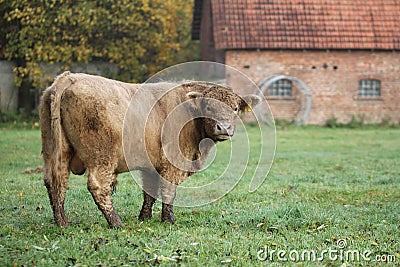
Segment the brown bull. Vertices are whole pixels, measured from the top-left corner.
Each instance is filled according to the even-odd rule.
[[[200,142],[205,138],[211,139],[214,143],[229,139],[234,132],[237,113],[257,104],[260,100],[259,96],[251,95],[240,97],[227,87],[199,82],[192,82],[174,87],[167,83],[141,85],[124,83],[96,76],[66,72],[56,78],[54,82],[43,94],[40,107],[40,120],[42,135],[42,147],[44,162],[44,182],[47,189],[53,211],[55,222],[60,226],[66,226],[68,222],[64,213],[64,201],[70,172],[81,175],[88,169],[88,188],[95,202],[106,218],[111,227],[121,227],[121,221],[113,206],[110,191],[116,183],[118,174],[132,170],[140,170],[142,174],[144,200],[139,219],[143,220],[152,217],[152,206],[160,193],[162,198],[162,220],[174,223],[173,204],[177,185],[199,170],[210,148],[201,148]]]

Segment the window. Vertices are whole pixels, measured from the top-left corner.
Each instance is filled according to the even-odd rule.
[[[381,96],[381,84],[380,80],[365,79],[359,81],[358,97],[377,97]]]
[[[291,97],[292,95],[292,83],[290,80],[286,79],[282,79],[273,83],[269,88],[269,96],[282,97]]]

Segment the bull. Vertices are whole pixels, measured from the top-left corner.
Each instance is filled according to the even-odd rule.
[[[172,86],[168,83],[140,84],[126,83],[88,74],[65,72],[57,77],[52,85],[44,91],[40,104],[40,120],[44,169],[44,183],[47,189],[56,225],[67,226],[68,222],[64,212],[64,203],[70,172],[79,175],[88,173],[87,187],[99,209],[105,217],[110,227],[120,227],[122,223],[113,206],[111,195],[112,188],[117,184],[117,174],[134,170],[140,170],[142,175],[143,203],[138,219],[143,220],[151,218],[153,205],[160,194],[162,201],[162,221],[174,223],[173,203],[176,195],[176,187],[194,173],[200,169],[210,149],[210,144],[202,148],[200,144],[204,139],[211,140],[213,144],[230,139],[234,133],[237,114],[257,105],[262,99],[255,95],[240,96],[227,87],[203,82],[189,82]],[[184,162],[182,166],[178,166],[180,161]]]

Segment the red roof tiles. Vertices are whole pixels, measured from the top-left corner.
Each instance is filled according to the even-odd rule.
[[[220,49],[350,49],[400,50],[400,0],[258,0],[211,0],[212,7],[213,25],[215,48]]]

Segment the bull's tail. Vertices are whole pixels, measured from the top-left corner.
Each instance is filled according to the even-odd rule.
[[[66,137],[62,128],[61,119],[61,99],[64,92],[74,82],[69,76],[71,72],[65,72],[56,78],[54,82],[49,88],[45,90],[40,103],[40,120],[42,136],[42,151],[44,162],[44,182],[47,187],[56,223],[62,226],[68,224],[64,214],[64,202],[65,194],[69,172],[68,168],[69,158],[68,146]]]
[[[42,150],[45,161],[50,158],[51,166],[45,166],[50,168],[52,173],[60,173],[61,169],[62,153],[63,140],[64,138],[61,122],[61,98],[64,92],[73,82],[68,77],[71,72],[64,72],[56,78],[52,85],[44,92],[41,102],[40,113],[40,117],[42,132]]]
[[[55,80],[52,86],[53,88],[52,92],[50,105],[51,121],[51,131],[53,135],[53,154],[52,158],[57,160],[58,164],[56,164],[59,172],[60,170],[60,165],[62,158],[63,132],[61,122],[61,98],[64,92],[73,82],[67,77],[70,75],[70,72],[65,72],[58,76]]]

